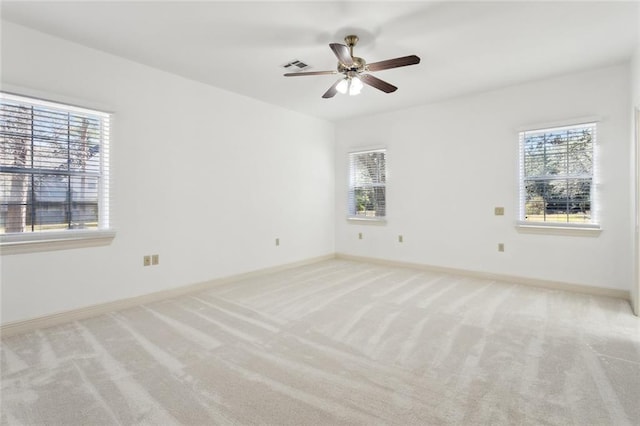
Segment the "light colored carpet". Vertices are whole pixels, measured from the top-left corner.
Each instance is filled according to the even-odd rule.
[[[625,301],[419,271],[338,260],[332,260],[222,286],[204,292],[4,339],[2,343],[2,424],[98,425],[107,424],[203,425],[224,424],[325,425],[339,424],[440,425],[538,425],[624,425],[640,423],[640,324]]]

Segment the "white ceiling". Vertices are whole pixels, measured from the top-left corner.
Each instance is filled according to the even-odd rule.
[[[140,2],[31,2],[1,1],[3,19],[234,92],[307,114],[330,120],[393,110],[532,80],[625,61],[630,57],[638,37],[638,2],[390,2],[345,1],[341,2],[227,2],[211,1],[189,2],[148,1]],[[327,44],[342,41],[351,32],[361,37],[354,54],[372,62],[413,54],[422,58],[420,65],[376,72],[376,76],[400,87],[390,95],[367,86],[359,97],[340,96],[327,100],[320,97],[336,80],[336,76],[283,77],[284,70],[280,66],[295,58],[312,65],[312,70],[334,70],[337,62]]]

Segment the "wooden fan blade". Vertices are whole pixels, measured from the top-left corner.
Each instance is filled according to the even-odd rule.
[[[420,58],[414,54],[409,56],[401,57],[368,64],[366,68],[370,71],[377,71],[410,65],[414,65],[420,63]]]
[[[338,59],[340,63],[348,67],[353,66],[353,61],[348,47],[344,45],[337,43],[330,43],[330,47]]]
[[[390,93],[396,91],[397,87],[390,84],[380,79],[369,74],[364,74],[359,76],[360,80],[364,83],[375,88],[380,90],[386,93]]]
[[[335,96],[337,92],[337,85],[343,80],[341,79],[337,81],[323,94],[322,98],[329,99],[327,98],[331,98]]]
[[[330,75],[337,74],[337,71],[313,71],[309,72],[301,72],[287,73],[283,75],[287,77],[296,76],[301,76],[322,75]]]

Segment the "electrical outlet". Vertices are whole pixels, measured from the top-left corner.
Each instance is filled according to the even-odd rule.
[[[398,236],[398,241],[399,243],[403,243],[403,236],[401,235]]]
[[[151,256],[147,255],[146,254],[143,258],[143,266],[150,266],[151,264]]]
[[[275,245],[278,246],[280,245],[280,240],[281,239],[277,238],[275,240]]]
[[[495,207],[494,209],[494,213],[496,216],[500,216],[504,215],[504,207]]]
[[[154,265],[158,265],[159,263],[159,255],[157,254],[155,254],[151,256],[151,264]]]
[[[504,252],[505,249],[504,244],[505,243],[498,243],[498,251],[500,252]]]
[[[359,234],[358,232],[358,239],[361,239],[359,240],[363,239],[363,235],[361,231]]]

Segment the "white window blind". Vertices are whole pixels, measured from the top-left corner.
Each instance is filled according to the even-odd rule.
[[[365,151],[349,153],[349,183],[348,202],[349,210],[348,215],[352,218],[384,218],[386,214],[386,149]]]
[[[106,113],[4,93],[0,93],[0,234],[28,233],[74,229],[109,229],[109,134],[110,116]]]
[[[595,172],[594,153],[597,131],[596,123],[583,124],[520,132],[520,220],[526,222],[568,226],[584,226],[597,225],[597,220],[595,216],[594,177]]]

